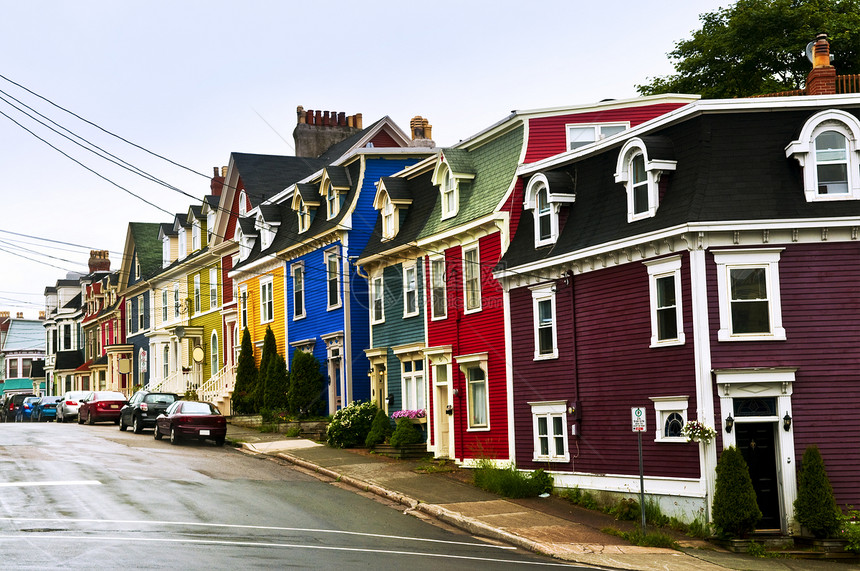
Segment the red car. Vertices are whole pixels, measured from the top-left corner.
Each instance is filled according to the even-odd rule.
[[[171,444],[178,444],[180,440],[189,439],[196,439],[202,441],[208,439],[214,440],[216,446],[223,446],[226,435],[226,419],[213,404],[207,402],[179,400],[175,402],[161,415],[156,420],[154,438],[159,441],[164,436],[169,436]]]
[[[122,407],[127,404],[127,400],[124,394],[112,391],[94,391],[79,400],[78,423],[91,425],[97,422],[111,421],[118,425]]]

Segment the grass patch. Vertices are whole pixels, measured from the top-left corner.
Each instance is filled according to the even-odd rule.
[[[474,477],[475,485],[487,491],[511,498],[518,498],[535,497],[541,494],[552,490],[552,477],[541,469],[528,473],[518,471],[515,467],[503,468],[497,468],[488,461],[481,460],[475,470]]]
[[[432,457],[421,460],[414,470],[416,472],[431,474],[432,473],[446,473],[456,470],[456,466],[451,460],[433,460]]]
[[[301,435],[301,427],[297,425],[291,427],[287,430],[285,435],[288,437],[300,437]]]
[[[653,547],[675,549],[679,548],[678,543],[671,537],[658,531],[654,531],[643,533],[641,529],[629,531],[623,531],[610,527],[600,530],[604,533],[622,538],[634,545],[648,547]]]

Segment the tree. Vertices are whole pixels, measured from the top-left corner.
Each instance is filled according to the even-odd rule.
[[[324,378],[320,370],[320,363],[312,354],[298,349],[294,353],[289,377],[288,408],[291,414],[299,416],[316,416],[323,413],[325,406],[325,401],[323,400]]]
[[[762,514],[757,504],[756,496],[747,465],[740,451],[734,447],[724,449],[716,466],[716,479],[713,506],[713,523],[719,535],[723,537],[742,537],[754,529]]]
[[[269,361],[267,377],[263,404],[264,408],[273,411],[283,410],[287,408],[288,374],[284,357],[277,353]]]
[[[271,360],[277,353],[277,344],[273,333],[271,327],[267,327],[264,337],[256,390],[254,394],[255,406],[258,411],[263,409],[266,391],[266,386],[268,382],[269,366]]]
[[[805,46],[820,33],[827,33],[838,72],[844,74],[860,73],[860,0],[739,0],[735,5],[700,15],[702,28],[693,32],[692,38],[679,41],[669,55],[677,74],[649,79],[649,83],[635,86],[641,95],[668,93],[697,93],[706,98],[730,98],[777,92],[802,88],[812,67],[805,55]]]
[[[836,503],[831,484],[827,475],[825,465],[817,446],[813,445],[806,448],[803,455],[798,480],[798,496],[794,503],[796,520],[814,534],[815,538],[822,538],[835,537],[842,521],[842,513]]]
[[[257,381],[257,371],[249,332],[247,327],[243,333],[240,351],[238,358],[236,373],[236,381],[232,397],[232,405],[234,413],[241,414],[252,414],[255,410],[253,396],[255,392]]]

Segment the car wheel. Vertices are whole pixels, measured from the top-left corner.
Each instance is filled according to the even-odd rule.
[[[121,431],[126,431],[127,427],[127,426],[124,421],[122,416],[120,416],[118,423],[120,432]]]
[[[225,442],[225,437],[219,437],[215,439],[215,445],[221,447],[219,446],[223,446]]]
[[[156,440],[160,440],[164,437],[163,436],[159,431],[157,424],[154,429],[154,439]]]
[[[77,420],[78,424],[82,424],[84,423],[83,418],[83,416],[81,412],[79,412]]]
[[[179,443],[179,436],[178,436],[174,427],[171,427],[170,432],[170,443],[174,445],[180,444]]]
[[[133,431],[136,434],[141,434],[143,429],[139,416],[134,416],[132,421]]]
[[[92,414],[88,414],[88,416],[86,422],[88,425],[92,425],[94,424],[94,420]]]

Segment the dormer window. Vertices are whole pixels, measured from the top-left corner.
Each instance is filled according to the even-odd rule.
[[[201,244],[201,225],[199,220],[195,219],[192,224],[192,251],[200,250]]]
[[[167,267],[171,263],[170,256],[170,237],[165,235],[162,239],[162,255],[163,259],[162,264],[163,267]]]
[[[135,253],[135,258],[134,262],[135,273],[134,277],[138,280],[141,276],[141,269],[139,259],[137,255]]]
[[[559,210],[562,203],[573,203],[575,199],[571,178],[562,172],[551,172],[549,173],[538,173],[529,180],[526,190],[525,208],[533,211],[534,219],[534,226],[535,246],[539,247],[555,243],[559,234]]]
[[[308,207],[300,197],[298,200],[298,209],[297,213],[298,217],[298,228],[300,233],[307,231],[309,229],[311,220],[310,211]]]
[[[333,185],[329,182],[326,192],[326,200],[327,218],[330,219],[334,217],[339,213],[340,207],[340,200],[339,193],[334,189]]]
[[[244,260],[250,255],[251,247],[250,241],[244,234],[241,229],[238,223],[235,232],[235,239],[239,244],[239,256],[240,260]]]
[[[244,217],[247,213],[247,198],[246,194],[244,190],[241,190],[239,197],[238,212],[240,217]]]
[[[185,228],[179,228],[179,248],[178,259],[184,258],[187,254],[187,237]]]
[[[206,222],[207,228],[207,241],[211,242],[215,230],[215,226],[216,210],[210,210],[207,214]]]
[[[442,219],[457,215],[459,200],[456,181],[452,175],[450,170],[446,169],[441,187],[442,203]]]
[[[840,110],[829,110],[818,113],[810,118],[803,127],[799,139],[792,142],[786,147],[786,156],[795,158],[803,169],[804,192],[807,202],[841,200],[860,200],[860,150],[857,143],[860,138],[860,121],[852,115]]]
[[[269,224],[264,221],[261,215],[258,215],[255,222],[255,226],[260,237],[261,243],[261,249],[264,250],[272,244],[275,234],[274,228]]]
[[[393,203],[387,195],[383,198],[381,211],[382,215],[382,231],[384,239],[391,239],[396,235],[398,228],[396,217],[396,210]]]
[[[620,151],[616,167],[615,182],[624,184],[627,192],[628,223],[655,216],[659,205],[659,189],[658,184],[663,172],[668,171],[674,171],[676,167],[676,161],[649,156],[649,151],[644,141],[639,138],[634,138],[627,141]]]
[[[623,123],[599,124],[583,124],[567,125],[567,147],[569,151],[595,142],[624,131],[629,127],[629,123]]]

